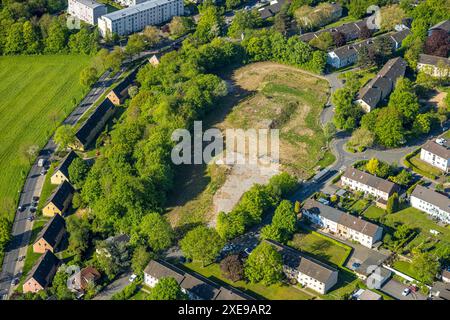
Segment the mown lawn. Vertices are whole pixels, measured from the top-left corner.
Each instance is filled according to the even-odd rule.
[[[415,279],[417,279],[419,278],[416,273],[411,263],[410,263],[406,261],[397,261],[393,263],[393,268]]]
[[[0,166],[3,170],[0,179],[0,214],[6,214],[12,219],[18,196],[18,192],[21,188],[30,166],[30,160],[27,155],[28,148],[34,144],[42,148],[56,128],[75,106],[73,101],[80,101],[83,95],[83,89],[79,82],[80,71],[90,63],[91,58],[87,56],[64,55],[56,56],[28,56],[0,57],[0,112],[0,130],[1,134],[0,147]]]
[[[259,297],[271,300],[308,300],[314,297],[292,286],[278,284],[269,286],[265,286],[261,284],[253,284],[242,281],[234,282],[225,278],[221,275],[220,266],[217,264],[212,264],[206,267],[202,267],[200,263],[193,262],[184,264],[184,267],[194,271],[212,280],[212,281],[226,283],[243,291],[253,296],[259,296]]]
[[[414,167],[412,168],[415,172],[415,167],[418,168],[418,169],[427,173],[433,176],[438,177],[443,173],[438,169],[428,164],[420,159],[420,153],[409,159],[409,161]],[[420,170],[418,173],[421,174]]]
[[[382,209],[373,205],[363,212],[364,217],[371,220],[377,220],[383,216],[384,214],[385,216],[385,211]]]
[[[352,212],[356,214],[361,214],[367,206],[369,202],[368,200],[362,198],[358,200],[348,209]]]
[[[337,266],[341,266],[351,252],[351,248],[344,245],[338,245],[331,240],[333,239],[328,239],[324,236],[308,231],[304,231],[300,233],[296,233],[293,238],[288,244],[292,247],[310,254],[326,263],[331,263]]]

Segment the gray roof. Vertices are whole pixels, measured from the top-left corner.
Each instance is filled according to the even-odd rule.
[[[76,0],[76,2],[80,3],[88,7],[93,9],[99,7],[105,7],[105,5],[92,0]]]
[[[53,203],[61,212],[64,208],[64,205],[67,199],[72,196],[75,190],[74,189],[70,183],[66,181],[63,182],[63,183],[59,185],[55,191],[52,194],[47,201],[45,205],[46,207],[49,203]]]
[[[370,290],[366,289],[366,291],[365,289],[361,295],[359,295],[358,300],[381,300],[382,296],[377,293],[374,292]]]
[[[411,197],[415,197],[438,207],[442,210],[446,212],[450,213],[450,199],[446,196],[418,184],[415,188],[413,192],[411,193]]]
[[[182,288],[189,291],[204,300],[253,300],[254,298],[234,288],[226,288],[194,272],[187,272],[166,261],[159,259],[155,260],[151,260],[143,272],[157,279],[160,279],[166,277],[173,277]]]
[[[384,192],[389,193],[393,191],[398,188],[396,184],[392,182],[372,175],[365,172],[352,167],[349,167],[342,176],[352,180],[357,181],[363,184],[374,188],[380,191]]]
[[[150,9],[151,8],[157,7],[173,1],[174,0],[150,0],[134,6],[133,6],[120,10],[118,10],[102,16],[101,18],[105,18],[110,20],[112,21],[122,19],[123,17],[132,15],[137,14],[144,11],[144,12]]]
[[[330,206],[325,205],[313,199],[308,199],[304,204],[303,208],[314,214],[320,215],[325,218],[332,221],[368,236],[373,237],[381,227],[377,225],[345,212],[339,210]]]
[[[437,56],[430,55],[424,54],[420,54],[419,56],[418,63],[435,66],[437,66],[440,64],[438,63],[443,63],[445,65],[450,66],[450,59],[448,58]]]
[[[39,259],[33,267],[29,275],[26,280],[27,281],[32,278],[37,282],[44,288],[49,286],[55,274],[60,263],[60,261],[51,251],[47,250]]]
[[[68,177],[70,181],[69,174],[68,168],[76,158],[78,158],[78,156],[74,151],[70,151],[66,156],[60,163],[58,167],[54,170],[55,173],[59,171],[60,171],[67,179]]]
[[[65,219],[58,214],[51,219],[39,233],[36,239],[36,242],[42,238],[50,245],[54,248],[59,244],[58,241],[62,239],[61,234],[65,232]]]
[[[283,263],[293,269],[295,269],[302,273],[307,275],[323,283],[327,283],[334,273],[338,270],[330,266],[321,262],[316,259],[301,252],[297,250],[272,240],[266,239],[264,241],[274,247],[281,255],[283,259]]]
[[[315,32],[311,32],[303,34],[299,37],[303,42],[308,42],[322,33],[327,32],[333,34],[339,32],[343,34],[346,37],[347,41],[352,40],[358,38],[361,27],[366,24],[366,20],[361,20],[356,22],[346,23],[339,26],[323,29]]]
[[[446,146],[441,145],[432,140],[428,140],[421,148],[435,155],[445,159],[450,159],[450,149]]]
[[[346,58],[358,53],[363,47],[369,47],[374,44],[374,40],[387,37],[391,42],[394,47],[393,38],[397,43],[401,43],[404,39],[411,31],[407,29],[397,32],[395,32],[383,35],[356,43],[343,46],[329,52],[333,52],[341,59]]]
[[[431,27],[429,30],[435,30],[439,29],[444,30],[448,32],[450,32],[450,20],[444,20]]]
[[[405,73],[407,64],[405,60],[400,57],[398,57],[389,60],[383,67],[377,75],[376,77],[371,80],[368,84],[361,88],[358,95],[358,99],[362,100],[370,106],[374,108],[384,99],[391,93],[393,89],[398,78],[403,77]]]

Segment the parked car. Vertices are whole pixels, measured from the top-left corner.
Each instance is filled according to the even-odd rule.
[[[12,279],[11,284],[13,286],[17,285],[19,283],[19,279],[20,278],[16,277]]]
[[[17,261],[23,261],[25,258],[25,256],[19,256],[17,259]]]
[[[19,213],[20,212],[23,212],[25,208],[24,206],[20,205],[18,208]]]
[[[32,213],[36,212],[37,208],[35,207],[30,207],[30,212]]]
[[[40,158],[38,161],[38,166],[40,167],[44,167],[44,166],[46,162],[44,158]]]
[[[410,292],[416,293],[419,289],[416,285],[412,285],[408,288],[412,291]]]
[[[405,288],[402,293],[403,296],[406,296],[411,293],[411,289],[409,288]]]
[[[40,198],[39,196],[33,196],[32,199],[33,201],[38,202]]]
[[[352,265],[352,269],[354,270],[358,269],[361,265],[360,263],[356,262],[355,261]]]
[[[43,176],[47,173],[47,171],[44,167],[44,169],[42,169],[40,175]]]
[[[29,221],[33,221],[34,220],[34,216],[32,215],[28,217],[27,220]]]
[[[134,281],[137,277],[137,275],[136,274],[132,274],[129,278],[129,280],[128,278],[129,282],[134,282]]]

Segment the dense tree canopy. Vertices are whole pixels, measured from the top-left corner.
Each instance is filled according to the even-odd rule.
[[[188,232],[184,238],[180,241],[180,245],[181,249],[186,257],[190,259],[202,262],[203,265],[213,262],[217,257],[220,251],[224,245],[224,241],[220,237],[215,230],[204,226],[199,226]]]
[[[279,282],[283,276],[283,271],[282,258],[275,248],[266,242],[262,242],[252,251],[245,263],[245,275],[249,281],[253,283],[260,282],[265,285],[270,285]]]

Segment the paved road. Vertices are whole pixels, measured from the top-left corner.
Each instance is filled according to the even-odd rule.
[[[26,255],[27,247],[30,239],[33,222],[26,219],[32,214],[30,211],[30,205],[34,196],[40,196],[45,177],[41,173],[42,168],[37,165],[37,159],[30,170],[25,182],[20,196],[19,205],[26,209],[22,212],[17,211],[13,225],[12,232],[12,240],[7,248],[0,276],[0,297],[11,294],[11,289],[15,289],[11,285],[11,281],[16,277],[20,277],[23,269],[24,260],[18,262],[18,258]],[[120,72],[111,77],[109,72],[104,73],[88,94],[76,108],[62,123],[70,126],[76,124],[79,119],[106,90],[109,87],[115,82],[125,69],[122,69]],[[44,158],[48,164],[56,149],[56,144],[51,138],[38,155],[38,159]],[[44,202],[47,199],[39,199]]]
[[[132,272],[129,272],[122,275],[117,279],[104,288],[98,295],[93,298],[93,300],[110,300],[112,296],[116,293],[121,291],[130,283],[128,279],[130,277],[131,273]]]

